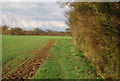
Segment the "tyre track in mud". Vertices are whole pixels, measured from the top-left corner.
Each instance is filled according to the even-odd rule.
[[[50,40],[46,43],[48,44],[42,49],[38,50],[35,51],[35,56],[28,59],[19,67],[18,68],[17,70],[13,72],[8,74],[4,74],[2,75],[2,79],[28,79],[33,76],[43,63],[46,59],[50,56],[49,51],[52,46],[55,42],[55,40]]]

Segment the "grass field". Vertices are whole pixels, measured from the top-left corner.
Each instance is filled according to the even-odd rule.
[[[2,39],[3,43],[3,49],[2,47],[3,51],[3,53],[2,57],[3,55],[2,61],[4,65],[5,63],[5,68],[3,68],[3,70],[7,68],[8,69],[4,72],[10,72],[14,70],[15,70],[15,68],[19,66],[22,61],[27,59],[29,57],[34,56],[33,52],[30,52],[33,50],[42,48],[46,43],[45,42],[50,39],[46,38],[43,38],[45,39],[39,37],[29,36],[3,36],[3,41]]]
[[[50,57],[46,60],[44,62],[32,77],[28,77],[34,79],[95,79],[99,77],[95,74],[95,70],[91,64],[90,60],[89,60],[83,56],[81,52],[73,50],[73,46],[71,42],[70,43],[71,37],[53,36],[3,36],[3,59],[2,57],[3,65],[3,73],[11,73],[16,70],[18,69],[16,68],[22,66],[23,62],[29,58],[34,57],[35,55],[34,50],[39,50],[43,48],[47,45],[47,41],[52,40],[50,39],[55,40],[55,42],[51,49],[49,50],[50,54]]]

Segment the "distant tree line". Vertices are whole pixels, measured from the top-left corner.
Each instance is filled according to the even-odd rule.
[[[41,29],[37,28],[36,28],[32,30],[25,30],[19,27],[12,28],[8,28],[10,27],[5,25],[0,27],[2,28],[2,34],[5,35],[28,35],[41,36],[66,36],[70,35],[70,32],[68,30],[70,29],[66,29],[66,31],[62,32],[64,31],[57,31],[47,30],[45,31]]]
[[[73,42],[78,49],[86,56],[91,59],[93,64],[96,68],[96,72],[104,79],[117,79],[120,77],[118,73],[119,73],[119,62],[118,58],[120,53],[120,3],[118,2],[100,2],[102,3],[96,2],[74,2],[70,3],[69,2],[65,3],[61,3],[63,8],[66,5],[70,7],[70,10],[66,12],[66,16],[68,20],[67,23],[71,32],[71,36],[73,37]]]

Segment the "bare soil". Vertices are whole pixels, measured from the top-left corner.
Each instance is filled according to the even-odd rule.
[[[28,59],[24,61],[24,62],[20,67],[19,66],[17,70],[11,73],[7,73],[6,75],[5,72],[2,76],[3,79],[30,79],[30,77],[32,77],[40,67],[46,59],[50,56],[49,51],[52,46],[55,42],[55,40],[49,40],[47,44],[43,49],[34,51],[35,52],[35,56]]]

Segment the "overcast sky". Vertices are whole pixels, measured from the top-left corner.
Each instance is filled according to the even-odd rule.
[[[5,24],[11,27],[14,27],[18,26],[24,29],[25,29],[29,30],[27,29],[39,28],[44,30],[49,29],[59,31],[64,31],[67,27],[66,23],[65,25],[66,17],[64,16],[64,12],[69,9],[67,8],[60,8],[60,5],[58,3],[54,2],[17,2],[19,3],[13,2],[5,2],[7,3],[2,3],[2,24]]]

